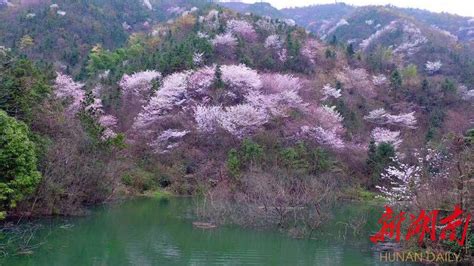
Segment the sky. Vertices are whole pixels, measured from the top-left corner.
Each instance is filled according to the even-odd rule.
[[[390,4],[401,7],[410,7],[426,9],[436,12],[446,12],[466,16],[474,17],[474,0],[339,0],[336,2],[343,2],[354,5],[383,5]],[[314,4],[320,4],[335,3],[335,0],[263,0],[264,2],[268,2],[278,8],[313,5]],[[254,2],[259,2],[259,0],[243,0],[241,1],[249,3]]]

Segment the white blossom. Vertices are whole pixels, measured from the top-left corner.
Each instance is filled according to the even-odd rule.
[[[152,5],[149,0],[143,0],[143,5],[149,9],[150,10],[154,9],[153,8]]]
[[[169,151],[177,147],[179,144],[178,142],[185,136],[190,132],[185,130],[168,129],[168,130],[163,131],[155,140],[150,143],[149,142],[149,146],[153,148],[154,152],[159,153],[164,153]]]
[[[203,59],[204,53],[195,52],[193,55],[193,63],[196,65],[201,65],[203,63]]]
[[[250,133],[259,128],[263,125],[268,122],[268,117],[265,111],[261,109],[255,107],[249,104],[241,104],[233,106],[227,107],[220,117],[220,123],[221,127],[233,135],[238,137],[242,137]]]
[[[269,35],[266,39],[264,45],[265,48],[270,49],[281,49],[281,48],[283,44],[280,39],[280,36],[276,34],[272,34],[274,35]]]
[[[262,88],[262,82],[259,75],[255,70],[251,69],[241,63],[240,65],[224,65],[221,67],[222,75],[222,80],[229,86],[234,89],[242,90],[243,91],[247,91],[258,90]]]
[[[427,61],[425,65],[427,73],[433,74],[437,72],[441,69],[442,65],[441,61],[437,60],[439,61]]]
[[[379,86],[385,85],[387,83],[387,79],[385,75],[381,74],[380,75],[376,75],[372,77],[372,81],[374,85]]]
[[[54,87],[54,93],[57,98],[70,101],[69,108],[68,106],[67,111],[71,114],[75,114],[81,109],[81,105],[85,98],[85,92],[81,89],[85,84],[74,82],[71,77],[57,72],[57,76],[55,80]]]
[[[378,127],[374,129],[373,128],[371,135],[375,142],[378,145],[382,143],[386,143],[390,144],[396,149],[399,147],[402,142],[402,140],[400,137],[400,131],[392,131],[388,129]]]
[[[241,36],[243,38],[248,41],[253,41],[256,37],[256,33],[253,27],[249,22],[242,20],[236,20],[234,19],[227,22],[227,30],[231,33],[235,35]]]
[[[152,82],[153,80],[161,78],[161,72],[156,71],[145,70],[147,71],[138,72],[131,75],[124,75],[119,83],[120,87],[124,90],[124,94],[130,93],[136,95],[141,95],[150,91],[152,87]]]
[[[376,186],[382,193],[384,197],[393,203],[400,201],[407,201],[412,200],[416,196],[416,192],[419,188],[421,184],[420,180],[421,178],[421,167],[414,165],[408,165],[400,162],[398,158],[393,158],[394,164],[390,166],[382,173],[381,178],[390,182],[390,187],[388,188],[381,186]]]
[[[189,73],[185,72],[179,72],[170,75],[164,78],[162,86],[159,89],[139,114],[135,120],[134,127],[138,129],[146,127],[174,108],[181,105],[186,100],[187,78]]]
[[[308,135],[313,138],[315,139],[315,141],[322,145],[325,145],[330,147],[334,149],[343,149],[345,146],[344,142],[337,133],[331,130],[328,130],[323,128],[319,126],[316,127],[302,126],[301,129],[302,134]]]
[[[324,96],[322,99],[323,101],[328,99],[328,98],[332,97],[336,99],[341,97],[341,90],[337,89],[333,87],[329,84],[326,84],[322,89],[323,94]]]
[[[372,111],[366,116],[363,118],[369,121],[381,125],[390,125],[411,128],[416,128],[417,121],[414,115],[415,112],[406,113],[402,113],[398,115],[393,115],[386,112],[383,108],[379,108]]]
[[[219,127],[223,110],[221,106],[208,106],[198,105],[195,109],[194,114],[194,118],[197,124],[198,131],[209,133],[213,133]]]

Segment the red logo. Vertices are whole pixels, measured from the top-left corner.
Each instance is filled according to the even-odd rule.
[[[454,211],[449,215],[439,220],[439,227],[441,231],[439,236],[439,240],[444,240],[446,239],[452,242],[457,242],[460,246],[464,246],[471,217],[469,213],[465,215],[459,205],[456,205]],[[421,210],[417,216],[409,213],[409,221],[410,223],[404,237],[405,240],[409,240],[414,237],[418,236],[418,241],[421,243],[427,235],[433,241],[437,241],[437,234],[436,229],[438,221],[439,210],[428,211]],[[385,206],[385,210],[378,222],[381,226],[380,230],[376,234],[371,236],[370,239],[373,243],[382,242],[384,241],[386,237],[391,238],[395,237],[396,242],[400,242],[402,235],[401,229],[403,222],[407,220],[405,211],[395,214],[389,206]],[[457,232],[459,228],[461,231],[461,238],[457,240]]]

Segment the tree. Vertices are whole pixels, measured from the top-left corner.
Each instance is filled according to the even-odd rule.
[[[0,111],[0,202],[0,219],[5,217],[5,211],[16,206],[17,202],[21,200],[33,192],[36,186],[39,182],[41,178],[41,174],[37,169],[37,158],[35,145],[28,137],[29,132],[26,125],[7,115],[4,111]]]
[[[229,172],[229,174],[233,177],[237,177],[240,173],[241,161],[240,161],[238,153],[236,149],[231,149],[228,154],[227,163],[227,168]]]
[[[392,88],[396,91],[394,92],[396,92],[400,90],[402,86],[402,78],[400,72],[398,70],[394,70],[391,75],[390,80]]]
[[[219,65],[217,65],[215,69],[214,82],[214,84],[216,88],[220,89],[224,88],[224,83],[222,79],[222,73],[221,66]]]
[[[374,142],[376,141],[372,139],[369,145],[367,162],[366,162],[368,173],[371,178],[369,182],[369,186],[373,186],[376,181],[384,169],[393,163],[393,159],[396,155],[394,147],[391,144],[383,142],[378,145]]]
[[[347,55],[350,57],[352,57],[355,53],[353,46],[353,43],[351,43],[347,46],[346,51]]]
[[[234,19],[227,22],[227,27],[228,31],[243,38],[247,41],[252,41],[256,39],[257,35],[253,27],[249,22],[242,20],[236,20]]]

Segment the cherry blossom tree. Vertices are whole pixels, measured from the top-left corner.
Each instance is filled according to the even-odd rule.
[[[371,136],[374,140],[376,145],[378,145],[382,143],[386,143],[390,144],[396,149],[399,147],[402,142],[402,140],[400,137],[400,131],[392,131],[388,129],[378,127],[374,129],[373,129],[371,133]]]
[[[211,87],[214,82],[215,76],[215,66],[207,66],[194,71],[193,73],[189,75],[188,82],[189,89],[198,93],[203,93]]]
[[[268,116],[264,110],[255,107],[249,104],[241,104],[233,106],[226,107],[224,112],[220,118],[220,123],[221,127],[233,135],[237,137],[241,138],[251,133],[255,130],[259,128],[263,125],[268,122]]]
[[[307,106],[295,90],[287,90],[279,93],[269,94],[263,94],[259,92],[251,92],[245,96],[246,101],[255,107],[265,110],[270,116],[277,117],[287,117],[289,112],[291,109],[304,110]]]
[[[376,75],[372,77],[372,81],[375,86],[382,86],[386,84],[387,83],[387,79],[385,75],[381,74],[380,75]]]
[[[157,120],[162,116],[174,108],[181,105],[186,101],[187,79],[189,73],[185,72],[178,72],[165,77],[162,85],[148,103],[138,115],[135,120],[134,125],[135,130],[145,128]]]
[[[383,197],[387,199],[392,203],[396,203],[400,201],[408,201],[412,200],[416,195],[417,190],[420,188],[421,182],[420,183],[421,175],[421,167],[414,165],[403,164],[397,157],[393,159],[395,165],[391,165],[382,173],[381,178],[385,180],[389,181],[390,187],[380,186],[376,186],[380,191],[383,195]]]
[[[262,82],[259,75],[256,70],[251,69],[241,63],[240,65],[225,65],[221,67],[222,75],[222,79],[226,85],[235,90],[248,91],[260,90],[262,87]]]
[[[70,76],[62,74],[57,71],[57,76],[54,83],[54,93],[56,97],[63,100],[68,101],[69,104],[66,110],[71,115],[76,114],[81,108],[82,103],[85,99],[85,91],[81,89],[83,88],[84,84],[75,82]]]
[[[313,64],[315,63],[315,59],[320,45],[318,43],[316,40],[309,38],[305,43],[301,50],[301,55],[307,59]]]
[[[262,84],[262,89],[268,92],[282,92],[288,90],[293,90],[298,91],[302,88],[302,84],[301,80],[297,77],[287,74],[283,74],[274,73],[268,74],[261,75],[260,80],[261,78]]]
[[[209,133],[214,133],[217,128],[219,127],[223,110],[221,106],[210,106],[198,105],[195,109],[194,114],[194,118],[197,124],[197,129],[202,132]]]
[[[330,84],[327,84],[322,88],[322,92],[324,96],[322,99],[324,101],[332,97],[333,98],[337,99],[341,97],[341,90],[337,89],[336,88],[331,86]]]
[[[149,143],[149,146],[154,149],[152,150],[156,153],[165,153],[170,151],[178,146],[179,146],[181,139],[189,133],[190,132],[186,130],[168,129],[164,131],[155,139],[155,140]]]
[[[346,67],[343,72],[340,72],[336,74],[337,79],[344,84],[345,88],[352,90],[357,93],[366,98],[372,98],[376,96],[376,92],[374,90],[373,85],[367,74],[366,70],[361,68],[353,69]]]
[[[442,65],[441,61],[437,60],[439,61],[427,61],[425,65],[426,71],[430,74],[434,74],[438,72],[441,69]]]
[[[344,132],[344,128],[342,124],[343,118],[340,114],[335,108],[335,106],[331,106],[331,107],[325,105],[316,108],[315,116],[317,119],[320,127],[321,127],[325,129],[339,134]]]
[[[307,135],[315,139],[315,141],[322,145],[325,145],[330,147],[334,149],[343,149],[345,146],[344,142],[337,133],[331,130],[328,130],[323,128],[319,126],[316,127],[302,126],[301,129],[302,134]]]
[[[203,59],[204,53],[201,53],[197,52],[193,54],[193,61],[194,65],[198,66],[202,64],[203,63]]]
[[[233,56],[235,49],[237,45],[237,40],[229,31],[228,33],[216,35],[211,41],[212,44],[218,53],[228,57]]]
[[[247,41],[253,41],[255,40],[257,35],[253,27],[249,22],[242,20],[236,20],[234,19],[227,22],[227,30],[231,33],[235,35],[240,36],[246,40]]]
[[[161,72],[155,71],[145,70],[147,71],[138,72],[131,75],[125,74],[120,81],[119,84],[125,94],[132,94],[137,96],[141,96],[145,93],[147,93],[151,90],[152,86],[152,81],[156,79],[161,79]]]
[[[406,113],[402,113],[398,115],[393,115],[386,112],[383,108],[372,110],[367,116],[363,117],[370,122],[381,125],[390,125],[403,127],[410,128],[416,128],[417,121],[415,116],[415,112]]]
[[[269,35],[266,39],[264,45],[265,48],[269,49],[273,49],[278,50],[282,48],[283,44],[281,40],[280,41],[280,36],[276,34],[272,34],[274,35]]]

